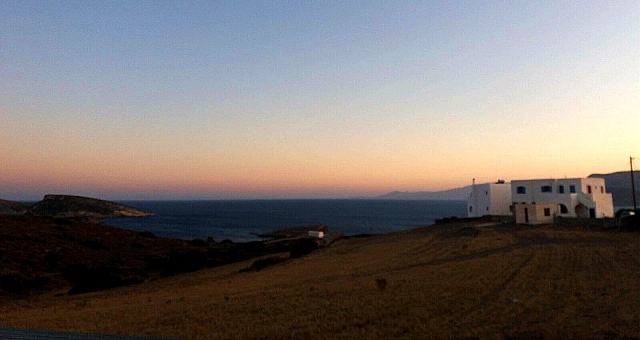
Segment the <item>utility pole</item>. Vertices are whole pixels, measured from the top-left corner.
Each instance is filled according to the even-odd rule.
[[[630,157],[631,183],[632,193],[634,209],[635,212],[637,209],[637,203],[635,187],[634,173],[633,166],[633,162],[634,158],[632,157]]]
[[[472,183],[472,193],[474,201],[473,204],[473,209],[475,209],[473,217],[480,217],[479,213],[478,200],[478,196],[476,186],[476,182],[475,178],[473,178]]]
[[[634,176],[633,163],[633,157],[630,157],[630,163],[631,177],[631,181],[632,195],[633,199],[634,213],[637,209],[637,204],[635,186]]]

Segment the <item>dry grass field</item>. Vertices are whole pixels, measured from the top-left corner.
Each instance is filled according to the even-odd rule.
[[[467,222],[449,225],[442,225],[375,237],[345,239],[302,258],[287,260],[257,272],[238,272],[252,264],[252,260],[122,288],[73,296],[44,295],[26,300],[8,301],[0,305],[0,326],[156,337],[241,339],[264,338],[443,338],[448,337],[511,338],[613,338],[636,337],[640,334],[640,234],[609,231],[581,230],[560,230],[549,227],[515,227]]]

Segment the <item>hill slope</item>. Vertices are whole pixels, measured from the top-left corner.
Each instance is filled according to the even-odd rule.
[[[75,293],[94,291],[151,280],[176,274],[241,261],[268,254],[291,252],[293,256],[330,244],[329,237],[317,242],[291,235],[287,238],[260,242],[234,243],[230,241],[199,240],[186,241],[180,239],[156,237],[148,232],[138,232],[112,227],[85,219],[72,219],[35,216],[20,216],[0,215],[0,304],[6,299],[22,298],[54,290]],[[326,233],[334,238],[340,237],[334,233]],[[304,236],[308,233],[300,231]]]
[[[244,262],[118,289],[75,296],[49,297],[0,305],[0,326],[157,337],[207,339],[306,338],[416,338],[633,338],[640,334],[640,277],[637,270],[640,265],[640,234],[631,233],[490,225],[481,222],[437,226],[375,237],[347,239],[302,258],[278,264],[258,272],[238,272],[252,262]]]

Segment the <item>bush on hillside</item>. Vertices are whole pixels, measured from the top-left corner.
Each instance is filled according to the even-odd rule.
[[[107,267],[90,268],[82,264],[73,264],[66,267],[62,270],[63,277],[72,283],[72,287],[67,293],[71,295],[102,290],[122,286],[140,283],[144,281],[141,277],[131,275],[122,271],[117,268]]]
[[[299,243],[291,247],[290,254],[290,258],[298,258],[308,254],[319,248],[318,247],[318,243],[312,239],[301,239]]]
[[[253,263],[250,267],[242,269],[238,272],[254,272],[262,270],[268,267],[282,262],[286,260],[285,258],[271,257],[268,258],[260,259],[253,262]]]

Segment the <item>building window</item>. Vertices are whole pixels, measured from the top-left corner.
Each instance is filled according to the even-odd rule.
[[[522,186],[518,186],[516,190],[517,194],[526,194],[526,187]]]
[[[588,194],[591,194],[592,192],[592,187],[589,185],[587,185],[587,190]]]
[[[512,205],[509,206],[509,211],[513,213],[514,211],[514,206]]]
[[[473,211],[473,207],[471,206],[469,206],[469,212],[472,213]]]
[[[570,193],[575,193],[576,191],[575,185],[570,185],[569,189]]]
[[[489,207],[486,207],[486,211],[489,211]]]
[[[565,192],[564,189],[564,185],[559,185],[558,188],[558,192],[562,194]]]
[[[488,191],[485,191],[485,195],[488,195]]]
[[[544,216],[548,216],[552,215],[550,213],[550,208],[544,208]]]
[[[602,186],[599,188],[601,189],[601,193],[604,193],[604,187]]]
[[[546,193],[551,193],[552,191],[552,187],[550,186],[541,186],[541,192]]]

